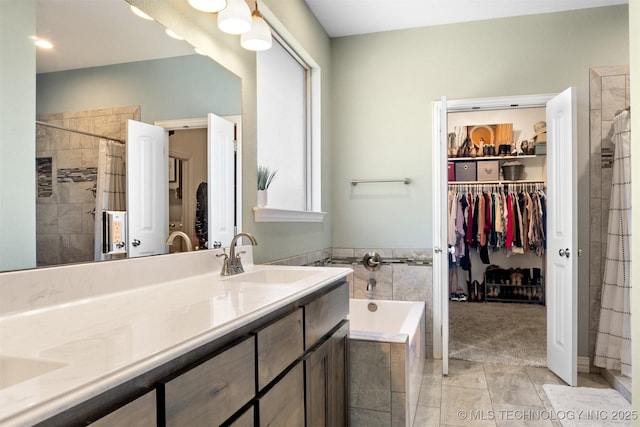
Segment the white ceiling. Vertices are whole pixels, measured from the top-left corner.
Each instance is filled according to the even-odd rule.
[[[126,0],[37,0],[38,13],[37,36],[48,39],[55,45],[53,50],[37,49],[37,72],[49,72],[193,54],[193,49],[188,43],[169,38],[161,25],[153,21],[146,21],[132,14]],[[467,21],[621,4],[628,4],[628,0],[305,0],[330,36],[334,37]]]
[[[170,38],[164,32],[164,27],[154,21],[148,21],[134,15],[125,0],[37,0],[37,37],[48,39],[55,47],[50,50],[37,48],[37,72],[49,72],[177,56],[194,54],[194,50],[188,43]]]
[[[622,4],[628,4],[628,0],[305,0],[329,36],[336,37],[402,29],[516,16],[554,12]]]

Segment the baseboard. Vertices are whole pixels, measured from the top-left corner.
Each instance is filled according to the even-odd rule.
[[[584,357],[578,356],[577,359],[577,369],[578,373],[590,373],[590,358],[588,357]]]

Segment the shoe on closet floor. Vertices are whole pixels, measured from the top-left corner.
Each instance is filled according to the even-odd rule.
[[[461,293],[459,294],[458,295],[458,301],[467,301],[468,299],[467,295],[465,293]]]
[[[450,301],[459,301],[459,295],[456,293],[452,292],[450,295]]]

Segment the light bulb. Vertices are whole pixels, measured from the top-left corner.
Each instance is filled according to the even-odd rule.
[[[222,31],[229,34],[242,34],[251,30],[252,21],[251,16],[251,12],[244,0],[228,0],[227,7],[218,13],[218,28]]]
[[[227,4],[226,0],[188,0],[188,3],[194,8],[200,11],[212,13],[216,13],[225,8]]]

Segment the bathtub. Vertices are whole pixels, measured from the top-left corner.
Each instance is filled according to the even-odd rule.
[[[350,299],[349,368],[350,402],[350,422],[353,427],[377,425],[392,426],[412,426],[415,416],[425,359],[425,302],[420,302]]]

